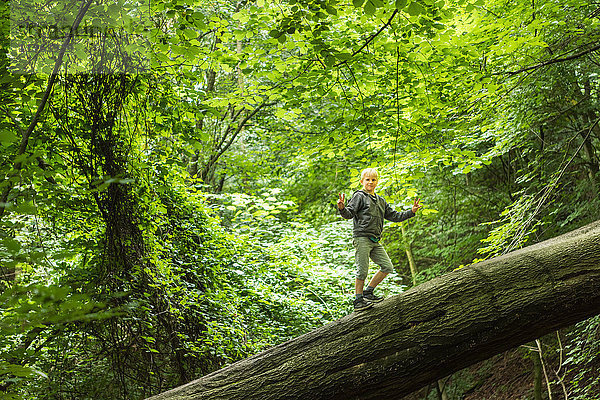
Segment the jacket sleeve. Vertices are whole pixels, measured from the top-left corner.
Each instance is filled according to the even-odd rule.
[[[342,210],[338,210],[341,216],[346,219],[351,219],[356,216],[358,211],[360,211],[362,202],[361,195],[355,192],[352,197]]]
[[[384,218],[393,222],[400,222],[406,220],[415,216],[415,214],[412,210],[400,211],[400,212],[395,210],[385,201],[385,209]]]

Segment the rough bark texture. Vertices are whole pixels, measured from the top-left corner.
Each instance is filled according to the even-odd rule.
[[[396,399],[463,368],[563,327],[600,313],[600,221],[571,233],[450,273],[383,301],[370,310],[352,314],[306,334],[210,374],[188,384],[153,397],[152,400],[204,399],[287,399],[380,399]]]

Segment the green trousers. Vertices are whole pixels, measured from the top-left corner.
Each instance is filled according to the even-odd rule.
[[[386,251],[380,242],[374,242],[367,237],[355,237],[353,240],[353,245],[355,249],[355,261],[357,269],[356,272],[356,279],[363,280],[367,278],[369,266],[369,260],[372,260],[375,264],[379,266],[382,272],[387,273],[393,272],[393,265]]]

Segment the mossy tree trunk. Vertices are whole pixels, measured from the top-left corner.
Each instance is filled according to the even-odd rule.
[[[403,239],[405,246],[405,250],[409,263],[411,274],[413,286],[416,285],[418,271],[412,250],[411,242],[407,236],[405,228],[405,221],[401,223],[402,240]],[[436,386],[437,391],[439,400],[448,400],[446,385],[440,380],[438,380]]]
[[[565,235],[450,273],[386,300],[366,312],[354,313],[306,334],[222,369],[183,386],[153,397],[152,400],[203,399],[290,399],[397,399],[456,371],[591,316],[600,312],[600,221]]]

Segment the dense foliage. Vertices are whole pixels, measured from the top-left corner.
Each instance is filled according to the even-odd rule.
[[[386,227],[384,241],[397,270],[377,289],[389,296],[452,270],[561,234],[600,218],[598,145],[600,141],[599,72],[600,7],[593,2],[547,0],[503,2],[495,0],[399,0],[389,4],[376,0],[189,1],[119,2],[107,5],[89,0],[68,3],[16,0],[1,3],[0,38],[0,271],[0,397],[10,399],[140,399],[166,390],[346,315],[351,309],[353,274],[350,224],[337,215],[334,202],[341,191],[348,196],[359,187],[358,174],[365,166],[377,166],[383,176],[378,189],[397,209],[406,208],[419,196],[425,206],[416,219]],[[526,348],[522,357],[536,369],[555,364],[545,388],[571,399],[597,399],[600,353],[597,317]],[[453,379],[447,390],[457,396],[474,389],[467,372]],[[535,397],[541,396],[538,373]]]

